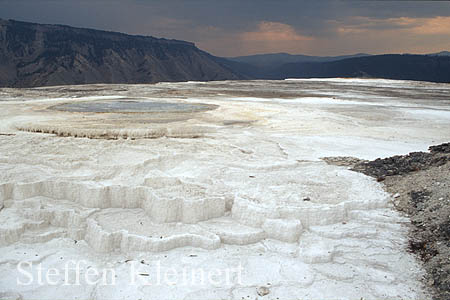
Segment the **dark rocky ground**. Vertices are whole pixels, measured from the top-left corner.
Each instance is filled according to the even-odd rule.
[[[352,166],[352,170],[360,172],[373,177],[384,184],[386,190],[393,195],[395,208],[411,217],[411,224],[409,242],[409,249],[421,259],[427,274],[424,282],[429,286],[433,293],[433,300],[450,300],[450,143],[429,147],[430,152],[413,152],[407,155],[397,156],[371,161],[364,161],[349,157],[331,158],[324,158],[324,160],[331,164]]]
[[[414,172],[428,169],[433,167],[446,165],[445,164],[450,161],[450,143],[429,147],[430,152],[413,152],[402,156],[400,155],[382,159],[377,159],[373,161],[367,162],[362,161],[355,164],[353,170],[361,172],[372,177],[376,177],[378,181],[383,181],[387,176],[404,175]]]

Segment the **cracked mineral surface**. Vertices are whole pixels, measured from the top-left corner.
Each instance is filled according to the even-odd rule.
[[[425,299],[430,293],[420,279],[425,275],[420,261],[407,251],[409,219],[392,208],[392,198],[375,178],[351,171],[346,165],[328,165],[321,157],[351,157],[368,160],[426,150],[429,145],[448,142],[450,135],[450,86],[446,84],[368,79],[316,79],[310,80],[163,83],[152,85],[100,85],[52,87],[29,89],[0,89],[0,299],[9,299],[286,299]],[[61,105],[70,109],[54,110]]]

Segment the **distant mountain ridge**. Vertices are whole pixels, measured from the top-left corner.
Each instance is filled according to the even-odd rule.
[[[345,77],[381,78],[390,79],[428,81],[435,82],[450,83],[450,52],[442,51],[443,52],[422,55],[406,54],[385,54],[381,55],[359,54],[345,56],[327,57],[299,55],[292,55],[284,53],[267,54],[239,57],[230,59],[231,62],[230,67],[235,69],[240,73],[252,78],[274,80],[290,78],[322,78]]]
[[[77,28],[61,25],[45,25],[0,19],[0,86],[21,87],[74,84],[103,83],[150,83],[162,81],[212,80],[239,79],[246,78],[233,70],[222,64],[221,60],[195,47],[193,43],[183,41],[162,39],[146,36],[133,36],[119,33],[88,29]]]
[[[268,54],[259,54],[246,56],[232,57],[228,58],[229,60],[248,64],[258,67],[263,68],[270,68],[280,66],[284,64],[291,63],[316,62],[328,62],[340,60],[350,58],[359,57],[370,56],[370,54],[360,53],[351,55],[333,56],[313,56],[297,54],[296,55],[285,53],[270,53]]]
[[[448,51],[443,51],[436,53],[428,54],[426,55],[433,56],[450,56],[450,52]]]
[[[399,79],[450,83],[450,52],[446,51],[441,52],[421,55],[407,54],[394,54],[372,55],[363,53],[343,56],[327,57],[300,55],[293,55],[285,53],[264,54],[230,58],[231,61],[240,65],[231,66],[241,73],[253,78],[264,79],[311,78],[353,77],[374,78]]]
[[[165,81],[199,81],[222,80],[305,78],[355,77],[417,80],[437,82],[450,82],[450,52],[444,51],[438,53],[422,55],[401,54],[373,55],[361,53],[352,55],[323,57],[282,53],[256,55],[232,58],[217,57],[199,49],[191,42],[133,35],[89,29],[76,28],[62,25],[45,25],[0,19],[0,87],[25,87],[101,83],[151,83]]]
[[[360,78],[379,78],[403,80],[429,81],[433,82],[450,83],[450,56],[417,55],[403,54],[385,54],[362,57],[358,57],[322,63],[299,63],[285,64],[271,71],[271,73],[267,74],[269,78],[277,79],[296,78],[330,78],[337,77]]]

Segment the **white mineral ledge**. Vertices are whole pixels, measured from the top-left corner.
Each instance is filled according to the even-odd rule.
[[[407,220],[390,207],[391,198],[374,179],[338,166],[328,165],[319,158],[329,156],[350,156],[369,159],[426,150],[429,145],[448,142],[450,135],[450,101],[439,96],[450,92],[449,85],[402,81],[330,79],[254,82],[168,83],[153,85],[84,86],[21,90],[3,89],[0,98],[0,299],[78,299],[82,300],[119,299],[378,299],[424,299],[429,296],[420,281],[423,272],[419,262],[407,251]],[[126,101],[126,97],[138,97],[140,101],[161,101],[214,104],[218,109],[193,113],[107,114],[55,111],[47,108],[62,103],[81,101]],[[179,91],[183,98],[164,94],[168,88]],[[281,94],[267,98],[265,90]],[[121,87],[122,93],[114,94],[113,89]],[[111,87],[111,95],[103,94]]]

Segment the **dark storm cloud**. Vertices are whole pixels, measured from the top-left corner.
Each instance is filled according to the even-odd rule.
[[[450,38],[445,30],[439,31],[436,27],[450,25],[450,3],[445,1],[307,1],[289,0],[281,1],[259,0],[248,1],[226,0],[221,1],[209,0],[131,0],[127,1],[113,0],[0,0],[0,17],[43,23],[56,23],[156,36],[189,40],[197,43],[200,47],[219,55],[236,55],[270,51],[281,52],[281,51],[314,54],[341,54],[351,52],[419,52],[437,50],[450,45]]]

